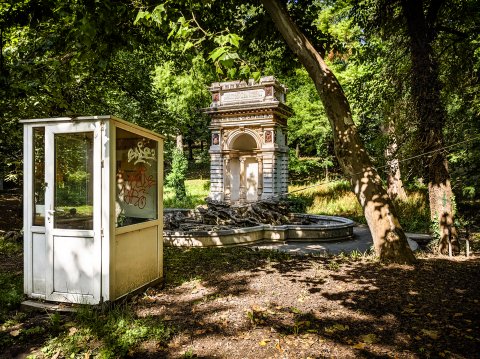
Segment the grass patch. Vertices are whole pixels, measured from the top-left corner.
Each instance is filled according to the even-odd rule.
[[[216,247],[194,248],[164,247],[164,263],[165,283],[168,285],[179,285],[194,280],[203,280],[205,274],[211,275],[216,272],[221,273],[225,273],[225,268],[229,268],[231,272],[244,270],[274,263],[289,259],[290,255],[283,252],[268,250],[254,250],[248,247],[236,247],[214,248]]]
[[[7,241],[0,237],[0,255],[9,255],[7,256],[18,254],[22,252],[23,248],[22,242],[16,241]]]
[[[164,187],[164,199],[163,203],[165,208],[193,208],[199,205],[205,204],[205,198],[209,195],[210,180],[195,179],[197,180],[186,180],[185,183],[186,188],[187,196],[185,200],[179,200],[175,197],[175,193],[173,189],[168,187]]]
[[[23,299],[23,287],[22,274],[16,273],[10,273],[0,272],[0,323],[4,323],[8,318],[8,313],[12,310],[18,307]]]
[[[405,201],[396,200],[394,201],[400,220],[402,227],[409,232],[417,232],[428,233],[430,229],[430,213],[427,195],[425,192],[415,191],[417,192],[409,192]]]
[[[172,329],[164,324],[161,320],[152,317],[146,318],[137,318],[129,305],[116,304],[109,312],[103,313],[91,307],[86,306],[79,309],[75,316],[74,321],[65,323],[63,327],[63,332],[49,340],[41,350],[44,355],[48,357],[54,356],[67,357],[86,357],[115,358],[127,356],[134,351],[141,342],[153,340],[161,347],[166,345],[173,333]]]
[[[348,181],[335,181],[322,184],[319,185],[294,194],[293,196],[301,199],[307,203],[307,213],[311,214],[326,215],[334,215],[347,217],[359,223],[365,223],[363,211],[351,189]],[[289,186],[289,193],[303,188],[306,186],[295,186]]]
[[[340,180],[319,185],[294,194],[293,197],[297,198],[306,204],[306,210],[308,214],[331,215],[346,217],[351,219],[358,223],[366,224],[366,221],[363,215],[363,211],[354,194],[351,190],[349,182],[344,180]],[[425,192],[417,191],[408,192],[408,198],[404,201],[394,201],[402,226],[406,231],[413,232],[428,232],[430,225],[430,217],[427,196]],[[304,188],[306,186],[289,186],[289,192]]]
[[[23,277],[21,272],[7,271],[0,271],[0,323],[4,323],[7,319],[10,311],[18,307],[23,299]],[[21,260],[21,258],[16,259],[15,257],[22,252],[23,248],[20,242],[6,241],[0,236],[0,256],[4,257],[6,261],[8,257],[14,257],[13,259],[8,258],[8,260]]]

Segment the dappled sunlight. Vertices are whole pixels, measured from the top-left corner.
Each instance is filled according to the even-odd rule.
[[[461,309],[478,295],[478,289],[471,286],[468,279],[462,280],[457,273],[457,263],[437,259],[421,261],[415,265],[385,265],[367,260],[354,261],[345,256],[331,257],[287,257],[281,258],[269,257],[266,252],[251,251],[251,260],[245,261],[248,250],[234,248],[191,253],[197,255],[215,256],[208,269],[197,266],[189,269],[189,254],[176,264],[185,264],[190,279],[177,284],[169,284],[165,290],[157,289],[138,298],[137,313],[142,316],[153,315],[174,325],[177,329],[167,352],[173,355],[180,355],[190,349],[199,356],[224,355],[256,357],[321,353],[323,349],[330,356],[370,357],[402,352],[414,357],[418,353],[437,353],[448,344],[451,352],[460,354],[473,353],[468,345],[472,340],[456,332],[446,331],[444,326],[459,322],[470,331],[479,326],[477,321],[472,321],[475,314]],[[480,265],[478,260],[463,262],[470,273],[478,272]],[[442,344],[436,340],[439,336],[448,337]],[[441,281],[430,281],[443,272]],[[442,295],[449,291],[448,301]],[[229,262],[234,256],[239,262]],[[463,322],[467,315],[470,322]],[[220,263],[228,265],[222,269]]]

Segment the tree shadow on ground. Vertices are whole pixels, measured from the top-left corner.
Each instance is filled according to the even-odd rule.
[[[478,335],[480,312],[478,302],[480,289],[474,284],[480,269],[480,260],[456,261],[439,258],[421,259],[414,266],[384,265],[375,262],[323,257],[289,257],[284,254],[240,248],[185,251],[184,256],[176,257],[176,262],[168,264],[166,270],[173,271],[168,296],[158,290],[156,299],[138,312],[142,315],[151,315],[156,311],[151,308],[164,308],[156,312],[157,318],[166,318],[174,324],[181,339],[178,345],[200,341],[207,343],[233,341],[240,347],[238,340],[253,331],[273,332],[280,338],[297,338],[301,341],[305,335],[340,349],[337,355],[361,357],[385,357],[393,355],[475,357],[480,352]],[[218,347],[206,345],[203,357],[217,353]],[[253,346],[245,357],[261,356]],[[265,283],[262,279],[270,276],[278,283]],[[276,296],[276,288],[288,291]],[[306,300],[300,301],[302,295]]]
[[[126,333],[147,329],[169,328],[163,338],[140,337],[140,342],[126,349],[129,356],[147,358],[192,356],[206,358],[215,357],[257,358],[281,356],[298,357],[447,357],[470,358],[477,357],[479,352],[479,288],[476,284],[480,270],[479,258],[450,260],[440,257],[419,259],[413,266],[383,265],[366,258],[356,261],[346,256],[327,257],[305,256],[292,257],[284,253],[238,247],[234,248],[165,249],[166,287],[153,287],[121,304],[132,311],[132,318],[125,317],[128,323],[137,324],[132,328],[122,328],[120,319],[112,328],[123,332],[121,336],[115,330],[107,334],[100,321],[109,321],[111,316],[107,311],[90,324],[84,321],[85,330],[98,336],[97,341],[103,341],[110,348],[125,348]]]
[[[394,348],[396,352],[412,351],[428,356],[476,357],[480,351],[478,334],[480,330],[480,308],[479,304],[480,290],[475,281],[480,272],[480,260],[456,261],[440,258],[420,259],[415,266],[404,266],[394,265],[384,266],[377,263],[366,263],[346,264],[344,269],[328,276],[338,285],[327,289],[312,282],[308,284],[310,292],[319,293],[332,306],[337,306],[344,315],[333,318],[324,312],[329,306],[321,306],[326,301],[319,301],[319,307],[304,315],[297,318],[297,322],[308,322],[309,326],[304,326],[303,331],[331,328],[339,330],[330,331],[330,336],[345,344],[354,344],[365,335],[373,335],[363,339],[363,344],[371,344],[380,343],[385,349]],[[369,357],[376,356],[379,352],[368,352],[362,347],[362,352]],[[288,326],[282,329],[285,334],[295,329]],[[268,325],[276,325],[273,321]],[[348,326],[348,330],[341,330]]]

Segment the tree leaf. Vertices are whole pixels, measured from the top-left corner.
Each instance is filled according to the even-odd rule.
[[[134,25],[137,25],[140,20],[144,18],[148,15],[150,15],[149,12],[143,11],[140,10],[137,15],[135,20],[134,21]]]
[[[234,33],[230,33],[229,36],[229,40],[230,44],[237,48],[239,47],[239,44],[241,40],[243,40],[244,39],[240,36]]]
[[[215,62],[218,58],[224,54],[227,50],[225,47],[218,47],[209,53],[209,59],[210,59]]]
[[[183,51],[181,52],[184,52],[193,47],[194,45],[191,41],[187,41],[184,45]]]
[[[237,70],[235,67],[231,67],[233,68],[228,69],[227,73],[229,77],[229,78],[234,79],[234,78],[236,74]]]
[[[258,345],[262,346],[266,346],[267,344],[270,340],[268,339],[264,339],[258,343],[260,344]]]

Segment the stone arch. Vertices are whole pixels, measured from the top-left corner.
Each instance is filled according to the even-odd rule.
[[[261,138],[256,131],[250,129],[246,129],[242,130],[238,129],[232,132],[228,138],[226,142],[226,146],[225,150],[232,150],[236,149],[241,150],[252,150],[256,149],[260,150],[262,146]],[[246,144],[243,149],[241,144],[237,141],[242,138],[242,136],[246,136],[245,139]],[[254,142],[255,147],[251,146]]]

